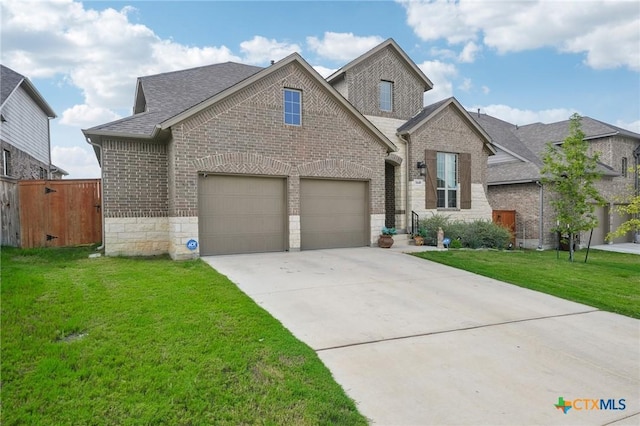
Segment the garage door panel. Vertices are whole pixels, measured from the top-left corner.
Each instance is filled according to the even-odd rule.
[[[286,225],[285,180],[281,178],[242,176],[227,176],[211,175],[199,178],[199,217],[200,251],[202,255],[282,251],[286,249]]]
[[[358,181],[348,181],[301,179],[301,249],[311,249],[368,246],[368,209],[367,196],[368,186],[366,182]]]

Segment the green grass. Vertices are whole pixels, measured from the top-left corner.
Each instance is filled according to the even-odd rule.
[[[227,279],[201,261],[175,262],[168,259],[87,258],[90,248],[22,250],[3,248],[1,256],[1,424],[288,424],[367,424],[312,349],[299,341]]]
[[[431,251],[415,254],[419,257],[510,283],[602,309],[640,319],[640,255],[626,254],[590,250],[588,262],[584,263],[585,250],[576,253],[575,262],[568,262],[568,252],[560,252],[558,260],[556,251],[527,251],[448,250],[450,251]]]

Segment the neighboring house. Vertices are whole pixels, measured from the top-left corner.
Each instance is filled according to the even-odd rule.
[[[35,87],[27,78],[5,66],[0,65],[0,147],[2,158],[0,165],[0,175],[16,179],[51,179],[60,178],[68,173],[61,169],[51,165],[50,146],[50,133],[49,120],[57,116]]]
[[[325,80],[298,54],[293,54],[264,69],[232,62],[138,78],[132,116],[82,131],[93,146],[102,168],[106,255],[148,255],[169,253],[175,260],[203,255],[362,246],[374,245],[384,225],[408,230],[412,209],[422,215],[439,211],[466,218],[491,218],[486,192],[486,158],[495,152],[487,135],[453,97],[423,109],[423,93],[433,87],[431,82],[391,38],[350,63]]]
[[[554,211],[549,201],[553,194],[548,187],[542,185],[540,172],[547,143],[559,145],[569,134],[569,120],[548,124],[536,123],[523,126],[515,125],[484,114],[471,113],[472,117],[480,124],[491,137],[498,153],[488,160],[489,201],[494,210],[515,210],[517,219],[516,228],[518,242],[529,248],[556,248],[557,236],[552,230],[556,224]],[[640,153],[640,135],[584,116],[581,123],[591,153],[598,152],[601,157],[598,166],[602,176],[596,185],[600,193],[607,201],[607,206],[594,206],[599,222],[592,235],[583,232],[580,239],[581,246],[586,246],[591,235],[591,245],[604,244],[607,233],[616,229],[618,225],[628,219],[616,213],[615,208],[629,191],[638,190],[638,185],[633,173],[628,172],[628,168],[638,164]],[[633,241],[633,235],[629,234],[612,241],[617,242]]]

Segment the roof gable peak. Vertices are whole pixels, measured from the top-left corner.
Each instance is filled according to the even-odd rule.
[[[404,51],[393,38],[388,38],[388,39],[356,58],[339,69],[326,79],[330,84],[340,79],[351,69],[372,56],[385,49],[391,49],[400,56],[423,84],[425,92],[433,88],[433,84],[431,81]]]

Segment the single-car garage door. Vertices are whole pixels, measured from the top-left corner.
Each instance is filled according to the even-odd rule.
[[[199,177],[198,191],[200,255],[206,255],[282,251],[286,249],[285,239],[286,229],[285,178],[242,176],[209,175]]]
[[[368,195],[368,182],[358,181],[324,180],[318,179],[301,179],[300,184],[301,199],[300,203],[301,249],[314,249],[369,246]]]

